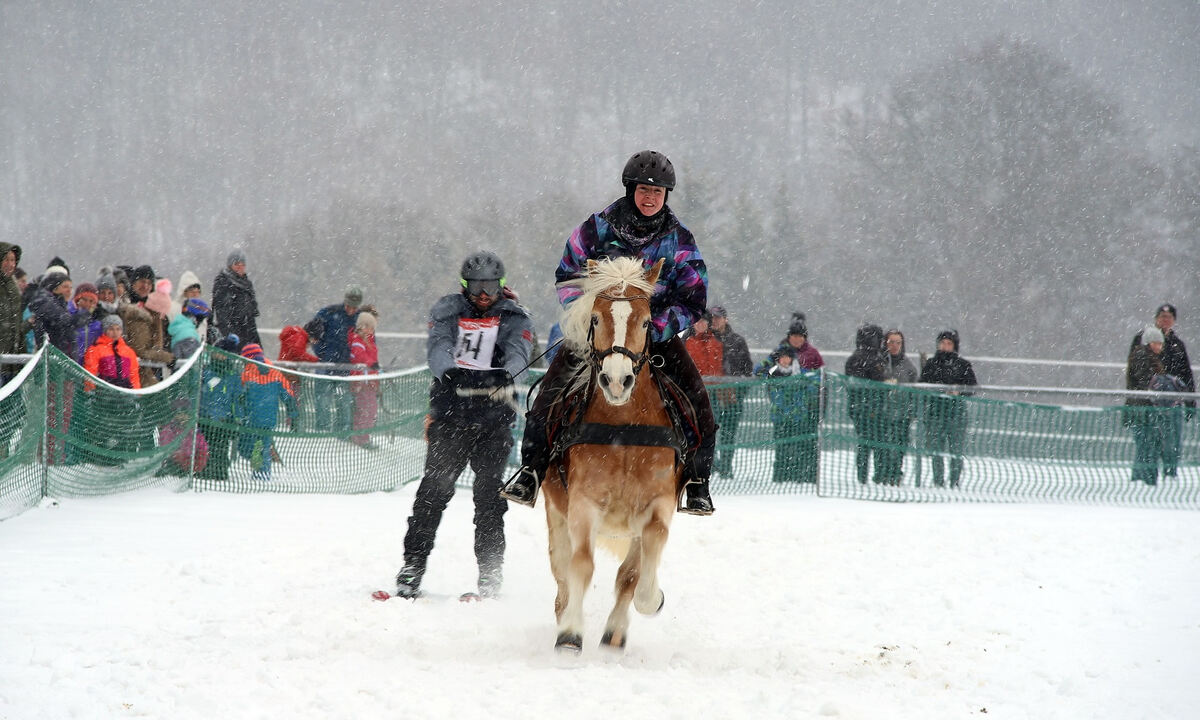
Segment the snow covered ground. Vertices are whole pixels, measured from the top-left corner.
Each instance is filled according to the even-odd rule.
[[[455,598],[474,584],[469,493],[459,492],[447,513],[424,585],[432,597],[418,601],[372,602],[369,591],[391,585],[415,485],[391,493],[352,496],[177,494],[158,489],[44,505],[0,524],[0,718],[544,718],[1113,718],[1195,718],[1200,711],[1200,524],[1195,513],[1106,507],[871,503],[804,497],[720,497],[714,518],[676,517],[661,574],[668,604],[658,618],[634,617],[628,649],[621,655],[595,647],[610,600],[615,559],[602,558],[587,605],[590,634],[581,657],[557,656],[543,512],[516,507],[509,512],[507,580],[501,600],[465,605]]]

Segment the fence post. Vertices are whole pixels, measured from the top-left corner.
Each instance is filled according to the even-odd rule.
[[[192,417],[192,424],[191,428],[192,442],[189,465],[189,487],[196,492],[195,475],[195,463],[197,448],[199,441],[199,418],[203,387],[203,369],[207,359],[208,347],[205,343],[198,351],[203,355],[195,361],[191,370],[196,374],[195,411]]]
[[[43,410],[43,424],[41,444],[42,448],[41,456],[42,474],[42,481],[41,498],[48,497],[48,490],[49,446],[50,380],[49,368],[51,352],[42,352],[43,392],[42,404]]]

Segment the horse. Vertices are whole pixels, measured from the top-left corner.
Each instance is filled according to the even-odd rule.
[[[662,259],[647,271],[637,259],[621,258],[588,262],[586,276],[573,282],[583,293],[563,312],[563,336],[577,361],[575,381],[567,389],[585,397],[580,424],[571,428],[574,437],[548,470],[543,485],[548,531],[550,565],[556,584],[557,650],[578,653],[582,651],[584,595],[592,580],[596,539],[621,538],[609,546],[627,543],[627,551],[615,577],[616,600],[605,627],[600,645],[622,650],[627,642],[630,603],[641,615],[658,615],[666,599],[659,586],[658,569],[679,497],[681,443],[650,367],[650,298],[662,269]]]

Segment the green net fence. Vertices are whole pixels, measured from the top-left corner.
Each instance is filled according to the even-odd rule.
[[[424,369],[351,378],[262,366],[208,347],[151,389],[132,391],[107,385],[52,348],[46,348],[0,391],[0,518],[10,517],[49,498],[110,494],[149,486],[222,492],[351,493],[386,491],[419,479],[425,462],[423,432],[430,378]],[[708,386],[720,428],[713,479],[713,495],[795,493],[889,501],[1036,501],[1085,502],[1182,508],[1200,508],[1200,421],[1191,421],[1184,407],[1107,405],[1088,407],[1016,402],[859,380],[830,372],[714,384]],[[460,483],[471,483],[469,470]]]

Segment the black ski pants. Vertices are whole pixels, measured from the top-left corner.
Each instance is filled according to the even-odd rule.
[[[404,564],[423,570],[433,546],[443,513],[455,491],[455,482],[469,463],[476,476],[473,486],[475,538],[474,549],[481,573],[500,570],[505,550],[504,518],[508,503],[498,495],[508,455],[513,443],[512,432],[508,425],[493,427],[455,425],[435,421],[428,427],[428,446],[424,473],[416,494],[404,541]]]

